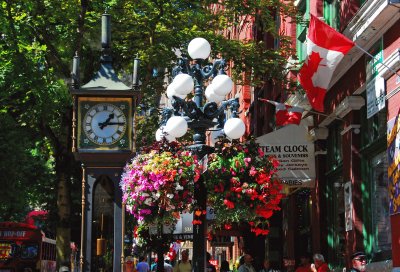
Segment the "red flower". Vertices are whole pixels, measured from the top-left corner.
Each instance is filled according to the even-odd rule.
[[[256,228],[258,227],[254,228],[250,228],[252,229],[250,230],[256,234],[256,236],[261,235],[267,235],[269,232],[269,230],[267,229]]]
[[[270,218],[273,214],[273,211],[264,207],[257,207],[256,209],[256,213],[261,216],[265,218],[266,219]]]
[[[194,225],[198,225],[202,224],[202,221],[200,220],[193,220],[192,223]]]
[[[272,159],[272,163],[275,169],[276,168],[280,165],[280,163],[274,156]]]
[[[232,229],[232,225],[230,224],[225,224],[224,227],[227,231],[228,230]]]
[[[235,207],[234,203],[226,199],[224,199],[224,203],[229,209],[233,209]]]

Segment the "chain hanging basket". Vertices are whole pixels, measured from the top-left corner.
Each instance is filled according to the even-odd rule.
[[[208,163],[208,169],[205,180],[208,194],[208,204],[213,207],[216,216],[215,225],[222,228],[229,229],[233,223],[249,223],[251,227],[251,231],[259,235],[266,235],[269,231],[268,219],[272,216],[275,211],[280,210],[279,205],[280,201],[283,196],[281,192],[282,188],[282,184],[276,175],[277,169],[279,163],[274,157],[266,156],[260,146],[252,139],[247,143],[231,142],[224,140],[217,142],[215,146],[215,152],[209,156]]]
[[[132,214],[139,224],[143,225],[161,225],[165,224],[170,225],[174,225],[179,218],[179,213],[190,211],[192,207],[194,199],[194,183],[200,178],[200,170],[196,156],[189,151],[184,149],[182,145],[176,142],[169,143],[166,140],[155,143],[149,147],[144,149],[141,153],[133,158],[131,162],[126,165],[123,172],[120,184],[123,194],[123,201],[126,205],[127,211]]]

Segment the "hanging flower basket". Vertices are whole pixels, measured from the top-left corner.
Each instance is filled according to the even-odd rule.
[[[166,141],[157,142],[150,147],[146,148],[129,163],[125,167],[120,184],[123,194],[123,201],[126,205],[126,209],[138,220],[139,224],[143,224],[147,225],[154,224],[174,224],[179,217],[179,213],[190,210],[194,199],[193,194],[194,183],[199,179],[200,171],[196,156],[189,151],[185,150],[182,145],[176,142],[169,143]]]
[[[266,156],[254,139],[246,143],[242,143],[223,141],[217,142],[215,152],[209,156],[208,169],[205,180],[208,194],[208,203],[213,207],[216,214],[215,225],[228,230],[233,223],[240,223],[245,222],[249,223],[253,232],[264,235],[268,234],[268,220],[276,210],[281,210],[278,206],[283,195],[281,194],[282,184],[276,175],[277,167],[279,163],[275,158]]]

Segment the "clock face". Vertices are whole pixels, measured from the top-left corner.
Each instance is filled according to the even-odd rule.
[[[124,135],[126,131],[127,127],[127,118],[124,113],[123,109],[118,106],[118,104],[104,103],[99,103],[87,108],[88,109],[82,120],[83,124],[82,125],[83,130],[87,138],[93,143],[97,145],[106,146],[112,145],[120,140]]]
[[[96,97],[79,97],[77,106],[78,110],[77,117],[78,117],[77,144],[77,148],[83,152],[92,150],[108,152],[109,151],[131,151],[133,146],[132,127],[133,120],[132,109],[132,98]]]

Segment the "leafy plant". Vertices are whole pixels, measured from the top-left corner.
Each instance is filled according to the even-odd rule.
[[[196,156],[189,151],[185,150],[182,145],[176,142],[169,143],[165,140],[144,149],[142,153],[133,158],[132,162],[126,165],[120,184],[123,192],[123,202],[125,202],[127,210],[136,218],[140,224],[173,224],[179,219],[179,213],[190,210],[194,200],[193,194],[194,183],[199,179],[200,173]]]
[[[209,204],[213,207],[216,214],[216,218],[215,225],[229,229],[233,223],[248,222],[251,226],[251,231],[257,234],[268,234],[268,223],[267,219],[271,217],[275,211],[280,209],[278,205],[282,197],[282,184],[275,174],[279,162],[273,157],[266,156],[254,139],[246,143],[223,141],[218,142],[214,153],[209,156],[208,170],[205,179],[208,195]]]

